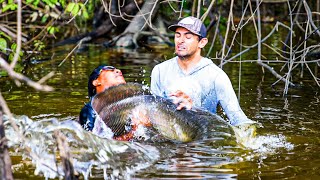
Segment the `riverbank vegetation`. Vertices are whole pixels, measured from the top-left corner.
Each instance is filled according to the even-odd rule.
[[[320,87],[320,81],[318,69],[320,62],[319,38],[320,34],[320,1],[290,0],[243,0],[239,1],[205,0],[192,1],[164,0],[134,0],[130,1],[118,0],[103,0],[75,1],[71,2],[63,0],[44,0],[8,1],[0,0],[0,76],[9,76],[18,86],[27,85],[39,91],[52,91],[53,87],[47,86],[45,82],[53,76],[54,72],[38,79],[30,79],[21,72],[23,68],[34,56],[42,53],[47,49],[68,44],[73,44],[74,48],[64,60],[68,60],[83,44],[90,43],[102,44],[107,48],[115,47],[128,48],[165,48],[172,45],[172,33],[167,31],[167,26],[176,22],[183,17],[191,15],[199,18],[207,25],[209,43],[208,48],[203,55],[209,57],[222,67],[228,63],[256,63],[263,73],[272,73],[275,78],[274,86],[283,86],[283,95],[288,94],[290,88],[298,85],[300,81],[307,80],[313,82],[314,87]],[[10,116],[10,111],[0,93],[0,125],[2,121],[1,111]],[[5,140],[1,143],[0,149],[3,154],[0,167],[8,163]],[[263,54],[267,52],[271,52],[275,55],[273,59],[267,59]],[[256,43],[247,45],[245,38],[254,38]],[[252,30],[250,34],[244,34],[243,29],[249,25]],[[10,175],[8,168],[0,170],[2,176]],[[268,29],[262,28],[267,23],[274,28]],[[0,135],[4,138],[3,126],[0,126]],[[253,49],[257,52],[254,56],[248,56]],[[285,32],[284,36],[279,36],[279,31]],[[273,43],[272,39],[277,39],[277,44]]]

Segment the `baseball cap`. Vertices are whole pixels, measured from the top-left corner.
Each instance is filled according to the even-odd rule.
[[[175,31],[178,27],[182,27],[185,28],[191,32],[203,38],[206,37],[207,32],[206,28],[200,19],[191,16],[189,17],[184,18],[181,20],[176,24],[172,25],[168,27],[170,30]]]
[[[96,89],[94,85],[93,86],[93,81],[98,78],[102,71],[105,70],[111,70],[116,69],[115,67],[111,66],[103,65],[99,65],[101,66],[96,67],[92,72],[89,77],[88,84],[88,94],[90,98],[94,96],[96,93]]]

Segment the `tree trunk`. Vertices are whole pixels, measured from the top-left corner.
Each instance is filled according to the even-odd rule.
[[[105,35],[109,35],[113,29],[118,28],[117,26],[121,26],[129,24],[127,19],[131,18],[129,16],[135,13],[138,9],[138,8],[134,1],[132,1],[119,10],[120,12],[121,10],[121,16],[119,12],[113,15],[108,15],[110,16],[106,17],[100,14],[99,17],[104,19],[98,19],[94,20],[94,24],[96,24],[98,20],[99,21],[104,21],[101,23],[99,23],[98,27],[94,30],[88,33],[78,35],[67,39],[55,44],[55,46],[59,46],[68,44],[72,44],[77,43],[83,40],[82,42],[87,42],[95,39]]]
[[[3,117],[2,108],[0,105],[0,178],[3,179],[8,180],[12,180],[13,178],[11,167],[11,161],[8,150],[7,141],[6,137],[5,136],[5,130],[3,122]]]
[[[140,11],[135,16],[132,21],[123,33],[124,35],[117,40],[116,45],[117,46],[123,47],[127,47],[138,46],[137,44],[137,40],[139,36],[141,31],[145,30],[148,27],[152,28],[151,25],[151,21],[156,13],[158,9],[158,5],[156,4],[158,0],[147,0],[143,5]]]

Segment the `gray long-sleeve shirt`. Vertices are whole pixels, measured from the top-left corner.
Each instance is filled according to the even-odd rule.
[[[213,113],[216,113],[218,103],[220,103],[229,120],[231,125],[237,126],[246,123],[251,123],[255,122],[247,118],[247,117],[241,109],[229,78],[223,70],[217,66],[208,58],[202,58],[198,64],[186,74],[181,69],[177,61],[177,57],[173,58],[155,66],[151,75],[151,90],[153,94],[167,98],[170,98],[169,94],[177,90],[181,90],[191,97],[193,101],[193,106],[203,108]]]

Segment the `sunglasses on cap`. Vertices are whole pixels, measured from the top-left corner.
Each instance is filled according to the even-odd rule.
[[[111,66],[105,66],[101,68],[99,72],[99,76],[103,70],[112,70],[117,69],[115,67]]]

